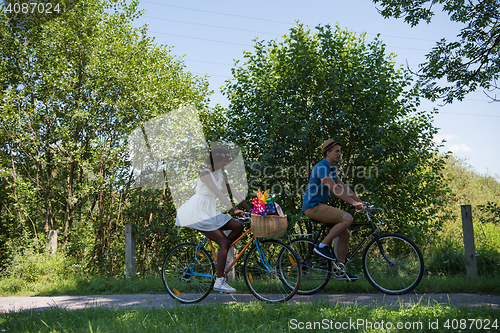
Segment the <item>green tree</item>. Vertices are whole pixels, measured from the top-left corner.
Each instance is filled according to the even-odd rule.
[[[497,222],[494,215],[496,207],[500,202],[500,183],[497,178],[490,175],[483,175],[479,173],[463,159],[455,158],[452,154],[446,158],[446,164],[443,173],[446,181],[451,191],[451,195],[447,200],[442,210],[439,215],[443,218],[450,218],[461,223],[460,205],[471,205],[474,222],[479,221],[488,221]],[[498,208],[496,213],[498,216]]]
[[[500,268],[500,228],[498,224],[500,217],[498,206],[500,202],[500,183],[497,176],[479,174],[465,160],[456,158],[451,155],[446,158],[446,164],[442,172],[450,189],[438,214],[438,220],[442,226],[441,230],[428,239],[427,245],[429,250],[426,262],[426,268],[430,274],[444,274],[448,275],[463,274],[465,265],[462,219],[461,214],[461,205],[471,205],[475,244],[478,263],[479,275],[499,274]]]
[[[429,222],[443,184],[439,171],[444,162],[435,158],[436,146],[431,139],[436,131],[432,124],[432,115],[417,111],[418,101],[413,90],[408,88],[411,84],[411,76],[401,68],[395,69],[392,57],[385,54],[385,46],[378,38],[367,44],[363,36],[357,37],[354,33],[336,28],[318,26],[315,33],[298,23],[281,42],[256,40],[254,50],[244,52],[245,62],[233,69],[233,79],[228,81],[224,91],[230,102],[226,117],[225,138],[245,147],[245,157],[248,161],[251,190],[270,188],[272,192],[280,194],[278,200],[292,220],[304,219],[301,209],[303,196],[312,167],[323,158],[319,148],[324,140],[333,137],[342,143],[343,155],[340,170],[343,180],[358,192],[363,199],[387,207],[394,221],[386,228],[424,231],[431,227]],[[335,204],[347,208],[335,198]]]
[[[152,222],[163,223],[173,214],[166,203],[163,210],[169,214],[162,219],[135,220],[126,212],[128,208],[137,204],[129,194],[134,183],[127,151],[127,136],[135,128],[151,118],[169,111],[183,104],[194,104],[202,110],[205,106],[209,88],[206,80],[185,72],[183,61],[172,56],[168,47],[157,45],[152,38],[147,37],[147,27],[132,28],[132,21],[141,14],[137,8],[138,2],[86,0],[75,3],[75,7],[52,19],[27,29],[12,23],[4,11],[0,12],[0,30],[3,43],[0,49],[0,72],[12,74],[1,81],[0,125],[2,162],[3,172],[8,167],[7,179],[9,200],[2,200],[2,221],[17,221],[23,232],[31,236],[49,230],[58,230],[63,247],[68,246],[74,254],[80,255],[89,250],[98,264],[112,253],[122,253],[123,224],[132,221],[145,225]],[[11,229],[8,236],[15,239],[17,231]]]
[[[424,0],[414,1],[392,0],[373,0],[374,3],[380,4],[383,8],[379,11],[385,19],[391,17],[402,18],[413,27],[423,21],[430,24],[435,10],[442,10],[449,15],[450,20],[464,25],[457,35],[457,39],[453,41],[448,41],[444,38],[437,42],[435,47],[426,55],[427,61],[420,65],[417,73],[423,86],[423,91],[427,97],[433,100],[442,99],[447,103],[451,103],[455,99],[462,100],[466,94],[481,87],[493,101],[500,101],[496,94],[499,88],[497,81],[500,76],[500,0],[492,0],[469,1],[463,0]],[[446,86],[441,86],[436,81],[444,78],[450,83]]]

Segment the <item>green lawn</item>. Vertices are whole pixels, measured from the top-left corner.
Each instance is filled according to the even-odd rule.
[[[382,332],[500,332],[500,310],[486,307],[455,309],[448,305],[415,304],[407,307],[383,307],[334,305],[324,302],[309,304],[268,304],[257,302],[246,304],[201,304],[187,306],[177,305],[172,308],[136,309],[91,308],[83,310],[68,311],[55,308],[50,310],[0,314],[0,332],[197,332],[293,332],[297,331],[318,332],[332,331],[347,332],[370,332],[376,330]],[[165,293],[161,280],[155,277],[130,279],[97,277],[88,278],[70,276],[64,279],[26,284],[23,280],[10,278],[0,280],[0,296],[27,295],[81,295],[147,293]],[[500,294],[498,278],[492,275],[471,280],[465,276],[439,277],[425,276],[415,293],[458,292],[485,294]],[[358,282],[330,281],[322,293],[377,293],[362,276]],[[249,293],[242,279],[230,282],[240,293]]]
[[[431,306],[418,304],[408,307],[381,307],[332,305],[322,302],[310,304],[267,304],[259,302],[253,302],[248,304],[203,304],[154,309],[145,308],[132,309],[91,308],[83,310],[69,311],[58,309],[42,311],[26,311],[18,313],[0,314],[0,331],[5,332],[160,332],[291,332],[299,331],[316,332],[332,331],[347,332],[399,332],[494,332],[499,330],[500,311],[489,308],[463,308],[457,309],[447,305],[435,305]]]
[[[110,278],[99,276],[88,278],[76,275],[72,275],[65,278],[49,279],[40,279],[36,282],[28,283],[22,279],[10,278],[4,278],[0,280],[0,296],[30,296],[73,295],[120,294],[153,293],[166,293],[160,277],[138,278],[127,279],[121,278]],[[476,279],[471,279],[464,275],[447,276],[432,276],[426,275],[414,291],[418,293],[471,293],[500,295],[499,276],[483,276]],[[373,293],[377,292],[368,282],[361,273],[360,279],[352,283],[331,280],[322,292],[331,294],[346,293]],[[238,279],[229,283],[236,288],[238,293],[250,293],[243,279]]]

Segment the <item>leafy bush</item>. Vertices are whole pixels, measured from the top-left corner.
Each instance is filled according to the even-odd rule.
[[[2,278],[0,281],[0,295],[6,295],[15,294],[21,291],[38,292],[42,292],[55,285],[63,286],[75,280],[75,277],[82,278],[85,274],[85,264],[62,253],[50,254],[45,251],[44,241],[37,239],[26,242],[24,246],[19,246],[15,247],[15,244],[9,244],[9,258],[3,270],[0,274]]]
[[[447,184],[451,191],[442,198],[444,203],[435,220],[436,228],[435,232],[426,243],[421,245],[425,249],[426,257],[425,265],[429,274],[445,275],[466,274],[461,212],[461,205],[471,205],[474,228],[475,242],[478,270],[479,275],[491,275],[500,272],[500,226],[498,222],[500,218],[498,206],[500,205],[500,183],[497,176],[483,175],[476,172],[465,160],[456,158],[451,155],[447,157],[445,169],[443,171]]]
[[[444,275],[466,274],[466,267],[463,240],[463,233],[461,229],[461,224],[457,223],[447,226],[447,231],[437,236],[432,246],[427,249],[425,265],[429,274]],[[478,275],[491,275],[500,273],[500,228],[490,224],[486,224],[476,223],[474,227],[475,242],[478,271]]]

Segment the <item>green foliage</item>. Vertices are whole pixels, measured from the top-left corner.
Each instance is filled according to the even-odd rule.
[[[196,242],[204,236],[197,231],[187,228],[181,228],[174,226],[175,222],[176,210],[169,193],[168,188],[162,191],[158,190],[143,190],[139,188],[132,188],[128,196],[129,200],[128,204],[124,211],[127,220],[134,224],[134,228],[133,233],[136,240],[136,264],[138,268],[138,276],[146,276],[157,273],[163,262],[163,258],[172,247],[183,242]]]
[[[83,0],[76,2],[74,8],[52,19],[28,29],[12,24],[4,11],[0,11],[0,34],[3,43],[0,49],[0,194],[0,246],[5,247],[8,240],[23,237],[35,237],[49,230],[58,230],[60,248],[71,256],[92,263],[95,273],[117,275],[123,272],[123,226],[128,223],[134,223],[133,216],[124,213],[124,209],[135,205],[128,196],[134,185],[127,149],[128,134],[149,119],[172,110],[182,104],[194,104],[200,109],[204,109],[209,94],[207,81],[186,72],[183,61],[171,55],[168,47],[156,44],[152,38],[147,37],[147,27],[132,28],[132,21],[142,14],[137,9],[138,1]],[[172,219],[172,210],[166,210],[168,216],[155,215],[154,223],[161,224]],[[161,209],[148,207],[154,214]],[[7,258],[2,254],[0,267]]]
[[[493,94],[486,93],[494,100],[499,101],[495,94],[498,89],[497,81],[500,77],[500,30],[498,23],[500,12],[500,0],[470,1],[443,0],[433,1],[428,0],[414,1],[390,0],[372,0],[384,7],[380,12],[385,18],[392,17],[398,18],[403,17],[405,21],[413,27],[423,21],[430,23],[436,7],[439,8],[449,16],[450,20],[463,25],[455,41],[448,41],[444,38],[438,41],[430,53],[426,55],[427,61],[419,66],[418,74],[426,96],[434,100],[442,97],[446,103],[450,103],[455,99],[462,100],[466,94],[480,88],[493,92]],[[445,78],[451,85],[441,87],[434,81]]]
[[[461,217],[460,205],[471,205],[474,222],[495,222],[498,215],[496,208],[500,202],[500,184],[498,176],[482,175],[476,172],[465,160],[456,158],[451,155],[446,158],[446,164],[443,170],[443,174],[450,191],[443,199],[444,203],[438,216],[440,220],[446,220],[455,221]]]
[[[457,223],[454,227],[446,226],[445,231],[437,236],[432,242],[433,246],[428,248],[426,252],[426,269],[430,275],[449,276],[465,274],[466,272],[465,256],[463,242],[463,235],[461,225]],[[474,227],[477,266],[479,276],[500,274],[500,251],[499,247],[500,241],[500,229],[492,225],[484,225],[477,223]]]
[[[49,255],[45,252],[41,241],[26,240],[26,244],[8,244],[11,246],[18,246],[22,251],[13,252],[0,275],[2,278],[0,284],[0,295],[35,293],[40,292],[50,286],[57,285],[61,287],[66,285],[70,282],[74,281],[75,277],[80,277],[86,275],[86,271],[85,264],[64,254],[59,253],[54,255]]]
[[[251,190],[269,188],[280,195],[278,200],[292,220],[300,220],[303,216],[301,209],[303,195],[312,167],[323,158],[319,148],[324,140],[333,137],[342,143],[343,154],[340,170],[343,180],[358,192],[363,199],[387,208],[391,215],[391,228],[420,237],[430,228],[429,219],[440,204],[438,197],[445,190],[440,171],[443,164],[442,158],[435,156],[436,146],[431,139],[437,130],[432,124],[432,113],[418,112],[418,92],[410,88],[411,77],[403,68],[395,69],[392,57],[385,54],[385,46],[378,38],[368,43],[363,36],[357,37],[354,33],[336,28],[318,26],[316,33],[299,24],[283,37],[283,42],[255,40],[254,51],[244,51],[245,62],[233,69],[233,79],[227,82],[224,91],[230,102],[223,127],[225,131],[223,138],[245,147],[245,157],[248,162]],[[345,204],[335,200],[335,205],[346,208]]]
[[[435,234],[429,238],[427,243],[423,245],[426,255],[426,268],[430,274],[444,275],[465,274],[465,260],[463,242],[463,236],[461,216],[461,205],[471,205],[474,228],[475,242],[479,275],[499,274],[500,270],[500,229],[498,225],[498,213],[497,208],[500,203],[500,183],[494,176],[477,174],[464,160],[457,159],[449,155],[446,160],[446,165],[443,171],[450,191],[444,199],[442,207],[435,219],[438,227]]]
[[[500,209],[499,204],[492,202],[488,201],[486,204],[482,205],[478,205],[478,207],[482,213],[489,216],[481,219],[481,222],[486,223],[492,223],[498,225],[500,225]]]

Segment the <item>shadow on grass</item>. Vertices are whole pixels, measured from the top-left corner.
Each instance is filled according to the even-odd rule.
[[[18,278],[7,278],[0,280],[0,296],[56,296],[67,295],[71,296],[92,295],[137,294],[165,294],[166,292],[160,277],[139,277],[126,279],[122,278],[98,276],[84,277],[75,275],[65,278],[60,278],[56,281],[44,279],[31,283]],[[500,295],[500,277],[495,275],[483,276],[473,279],[465,275],[443,276],[435,276],[425,275],[420,283],[412,292],[417,294],[432,293],[463,293]],[[325,294],[359,293],[364,294],[375,294],[380,293],[372,287],[363,275],[359,275],[359,280],[355,282],[337,281],[332,279],[320,293]],[[242,277],[228,283],[237,289],[237,293],[246,294],[250,293]]]

